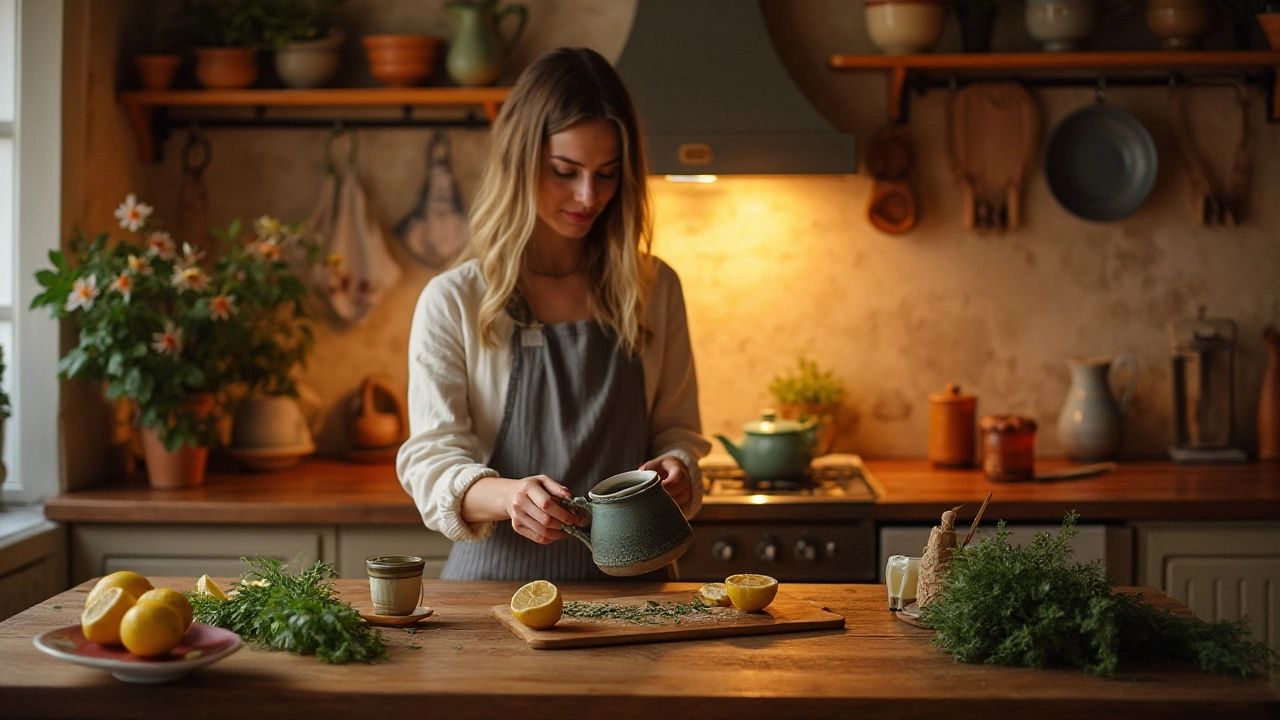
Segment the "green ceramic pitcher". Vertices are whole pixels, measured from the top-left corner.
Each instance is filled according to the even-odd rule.
[[[502,72],[509,49],[521,35],[527,21],[527,8],[524,4],[510,3],[500,10],[495,10],[497,0],[456,0],[445,5],[456,21],[456,32],[446,58],[446,69],[451,78],[461,86],[484,86],[493,83]],[[498,29],[505,16],[512,16],[516,23],[509,37],[503,37]]]
[[[590,522],[586,528],[562,525],[565,531],[583,542],[591,550],[594,563],[607,574],[622,577],[638,575],[661,568],[682,556],[692,540],[692,530],[675,501],[661,485],[658,473],[648,470],[636,470],[622,473],[603,480],[589,491],[586,498],[577,497],[560,501],[563,506],[589,512]]]

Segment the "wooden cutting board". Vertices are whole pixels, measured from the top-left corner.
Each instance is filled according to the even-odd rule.
[[[584,619],[564,617],[553,628],[542,630],[529,628],[514,618],[508,605],[493,605],[489,613],[534,649],[572,648],[792,632],[844,627],[845,618],[814,603],[793,598],[780,591],[772,602],[763,612],[747,613],[731,608],[718,608],[713,616],[684,616],[679,623],[668,621],[661,624],[648,625],[609,619]],[[642,606],[649,602],[690,602],[696,594],[693,590],[637,596],[592,600],[587,602],[606,602]]]

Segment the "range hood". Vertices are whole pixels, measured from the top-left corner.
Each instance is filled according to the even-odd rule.
[[[617,64],[640,114],[646,136],[649,172],[659,175],[796,174],[851,174],[857,171],[856,137],[836,130],[809,104],[777,57],[758,0],[639,0],[631,33]]]

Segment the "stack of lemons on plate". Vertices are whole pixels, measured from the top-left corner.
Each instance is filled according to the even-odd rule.
[[[192,624],[193,616],[191,604],[183,593],[168,587],[155,588],[145,576],[132,571],[119,571],[103,577],[90,592],[81,615],[81,629],[87,640],[112,647],[122,645],[132,654],[144,657],[154,657],[167,654],[177,646]]]

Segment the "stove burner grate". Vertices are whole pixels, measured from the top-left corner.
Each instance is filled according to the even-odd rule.
[[[705,496],[773,495],[803,496],[827,498],[860,497],[868,491],[865,473],[858,463],[827,463],[811,465],[804,477],[792,479],[754,480],[749,477],[738,467],[726,466],[709,466],[702,468]]]

